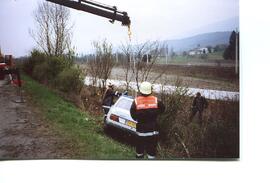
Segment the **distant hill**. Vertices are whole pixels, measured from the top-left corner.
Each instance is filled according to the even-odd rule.
[[[216,32],[231,31],[237,29],[239,30],[239,17],[237,16],[238,17],[233,17],[225,20],[216,22],[211,24],[206,25],[197,29],[193,31],[201,34],[202,33]],[[193,35],[195,35],[194,32]]]
[[[228,44],[231,33],[231,31],[226,31],[224,32],[216,32],[200,34],[198,35],[182,39],[176,40],[177,39],[171,40],[167,40],[163,42],[168,45],[169,49],[169,51],[172,47],[174,51],[178,52],[187,51],[197,47],[199,43],[200,47],[211,46],[215,46],[219,44]]]

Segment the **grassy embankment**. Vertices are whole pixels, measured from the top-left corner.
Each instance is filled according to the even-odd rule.
[[[55,131],[59,133],[68,139],[72,139],[72,142],[77,149],[76,157],[71,158],[78,159],[130,159],[134,158],[134,149],[126,145],[120,143],[106,136],[103,131],[102,124],[101,126],[102,121],[101,117],[96,117],[90,116],[86,113],[81,111],[77,108],[71,103],[65,101],[53,91],[38,83],[27,76],[22,76],[25,83],[23,87],[27,94],[31,96],[31,99],[35,106],[39,108],[42,112],[47,121],[49,122],[51,127],[53,127]]]
[[[209,101],[209,106],[204,115],[204,124],[201,128],[197,122],[189,122],[191,98],[176,94],[172,96],[161,97],[167,109],[160,121],[160,144],[158,148],[158,157],[162,159],[195,158],[239,158],[239,103],[227,101]],[[86,113],[81,111],[71,103],[65,101],[53,91],[39,84],[28,77],[24,76],[25,83],[24,88],[36,106],[42,111],[44,116],[49,122],[51,127],[60,134],[68,139],[72,139],[74,145],[74,149],[78,152],[74,158],[79,159],[134,159],[134,149],[130,146],[115,140],[110,137],[105,135],[102,126],[102,116],[96,117],[90,116]]]

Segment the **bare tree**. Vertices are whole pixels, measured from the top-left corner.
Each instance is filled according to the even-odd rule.
[[[137,85],[137,89],[138,89],[139,83],[144,81],[148,81],[153,83],[157,81],[166,71],[166,66],[165,64],[163,68],[160,73],[156,73],[150,76],[150,75],[153,71],[154,67],[155,66],[162,55],[165,46],[158,41],[154,41],[154,42],[147,41],[142,44],[138,44],[134,46],[132,46],[128,44],[124,46],[122,46],[122,51],[127,57],[127,59],[125,65],[127,67],[123,67],[125,73],[129,72],[128,73],[129,77],[126,76],[126,80],[127,84],[131,81],[129,79],[134,77]],[[132,74],[131,73],[129,68],[131,68]]]
[[[70,11],[66,8],[62,6],[45,2],[39,4],[37,9],[34,13],[34,17],[36,24],[36,30],[30,30],[30,34],[34,39],[40,49],[50,56],[61,56],[67,54],[71,52],[72,25],[70,25]]]
[[[101,79],[102,83],[102,88],[105,88],[106,84],[107,81],[111,74],[111,72],[115,64],[112,53],[112,44],[107,42],[108,41],[104,40],[101,42],[96,42],[98,41],[93,42],[93,45],[95,49],[95,57],[89,61],[88,66],[87,68],[88,72],[92,78],[91,77],[93,86],[98,84],[98,79]]]
[[[125,80],[126,84],[126,90],[128,91],[129,89],[130,83],[133,78],[134,74],[132,67],[132,60],[131,55],[132,57],[132,45],[129,43],[128,42],[125,46],[124,43],[121,48],[123,54],[123,58],[120,62],[120,65],[123,70]]]
[[[99,60],[97,60],[96,55],[89,57],[88,60],[86,70],[87,74],[89,74],[91,78],[90,79],[92,83],[90,84],[95,87],[92,88],[94,89],[94,93],[96,93],[96,87],[94,86],[97,86],[98,81],[100,73],[101,67]]]

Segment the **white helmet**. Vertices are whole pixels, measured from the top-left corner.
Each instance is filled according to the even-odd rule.
[[[109,87],[113,87],[114,86],[110,81],[107,86]]]
[[[152,84],[148,82],[144,81],[146,82],[142,82],[139,88],[140,92],[141,93],[145,95],[150,95],[152,92]]]

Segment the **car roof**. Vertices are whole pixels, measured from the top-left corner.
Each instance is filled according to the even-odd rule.
[[[128,98],[133,100],[135,98],[133,96],[123,95],[120,97]]]
[[[119,107],[118,104],[119,102],[124,100],[125,101],[133,102],[134,98],[131,96],[122,95],[122,97],[121,95],[117,101],[116,101],[115,105],[112,106],[110,110],[110,114],[111,113],[121,116],[121,117],[126,119],[131,120],[133,121],[132,116],[131,118],[129,109]]]

